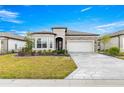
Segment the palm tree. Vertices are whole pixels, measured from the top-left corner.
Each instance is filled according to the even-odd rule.
[[[104,46],[104,51],[106,46],[106,45],[110,40],[111,39],[109,35],[105,35],[101,37],[101,42],[102,42]]]

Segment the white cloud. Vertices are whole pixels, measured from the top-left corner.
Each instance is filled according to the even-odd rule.
[[[17,30],[11,29],[9,32],[23,36],[25,36],[28,31],[22,30]]]
[[[92,7],[88,7],[83,9],[82,8],[81,12],[85,12],[91,9],[92,9]]]
[[[0,20],[3,21],[15,23],[21,23],[23,22],[17,19],[19,17],[19,13],[15,12],[13,12],[5,10],[0,10]]]
[[[98,26],[95,28],[112,28],[117,27],[124,26],[124,21],[119,21],[121,22],[115,22],[111,23]]]
[[[96,26],[96,28],[95,26],[96,30],[104,32],[108,32],[116,30],[123,28],[124,24],[124,21],[118,21],[120,22],[115,22],[102,25]]]

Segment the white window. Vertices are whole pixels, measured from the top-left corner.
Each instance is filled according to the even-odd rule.
[[[50,48],[52,48],[52,41],[50,41]]]
[[[32,47],[35,48],[35,39],[33,39],[32,42]]]
[[[17,44],[15,44],[15,50],[17,50]]]
[[[47,41],[42,41],[42,46],[41,44],[42,48],[47,48]]]
[[[41,38],[38,38],[37,41],[37,48],[41,48]]]

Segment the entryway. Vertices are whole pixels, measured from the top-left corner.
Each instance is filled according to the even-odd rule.
[[[62,50],[63,48],[63,39],[61,37],[57,37],[56,40],[56,49],[58,50]]]

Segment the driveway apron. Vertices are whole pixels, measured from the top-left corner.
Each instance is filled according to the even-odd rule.
[[[102,54],[92,53],[70,53],[70,54],[72,58],[76,64],[78,68],[74,71],[68,76],[64,79],[124,79],[124,60],[119,59],[114,57],[108,56]]]

